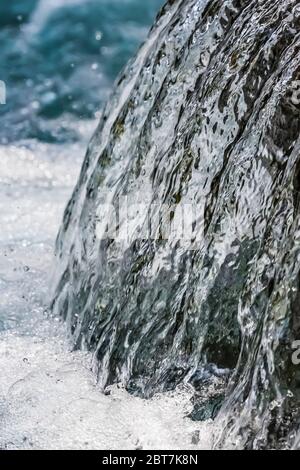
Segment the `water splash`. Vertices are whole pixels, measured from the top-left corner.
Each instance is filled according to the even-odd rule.
[[[211,448],[211,432],[214,426],[211,421],[199,428],[199,424],[186,417],[192,407],[191,401],[192,391],[183,387],[174,393],[155,397],[153,400],[147,401],[131,396],[122,388],[112,387],[105,395],[98,389],[94,375],[90,370],[90,356],[83,353],[71,353],[61,325],[56,326],[50,321],[46,334],[23,336],[9,333],[1,335],[0,347],[1,357],[0,411],[1,417],[0,440],[0,449],[48,449],[52,450],[67,449],[108,449],[186,449],[195,450],[199,448],[207,449]]]

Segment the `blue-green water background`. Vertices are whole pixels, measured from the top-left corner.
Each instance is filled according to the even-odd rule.
[[[164,0],[0,0],[0,79],[6,83],[7,91],[7,104],[0,107],[0,143],[14,142],[26,139],[35,139],[48,142],[66,142],[77,138],[75,122],[79,119],[92,119],[106,98],[114,80],[121,69],[146,37],[148,30]]]

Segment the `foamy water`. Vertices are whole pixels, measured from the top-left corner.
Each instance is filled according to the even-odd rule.
[[[123,390],[113,387],[108,396],[103,395],[97,387],[94,375],[89,371],[90,358],[87,354],[69,352],[67,342],[63,335],[61,326],[56,328],[48,324],[48,335],[41,334],[22,336],[15,332],[2,335],[0,345],[0,364],[1,368],[0,401],[1,419],[0,448],[12,449],[142,449],[160,448],[165,449],[193,449],[209,447],[209,424],[199,430],[199,425],[184,416],[191,407],[189,400],[192,392],[184,388],[175,393],[158,396],[149,402],[129,395]]]
[[[0,217],[1,221],[0,246],[0,292],[1,296],[0,319],[0,449],[152,449],[197,449],[210,447],[212,423],[201,424],[193,422],[186,416],[192,407],[191,402],[192,390],[185,385],[175,392],[157,396],[147,401],[131,396],[124,390],[115,386],[105,395],[101,392],[91,371],[91,355],[83,352],[72,352],[63,324],[57,318],[51,318],[47,310],[55,237],[60,224],[64,208],[78,175],[85,144],[84,139],[81,144],[64,147],[27,143],[26,148],[14,147],[0,147]]]

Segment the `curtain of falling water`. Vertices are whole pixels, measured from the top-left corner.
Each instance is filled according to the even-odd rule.
[[[143,47],[121,76],[102,114],[99,126],[90,144],[78,183],[66,211],[56,248],[60,259],[54,307],[67,320],[76,346],[95,350],[95,364],[102,386],[121,380],[132,392],[148,396],[158,391],[171,389],[183,380],[191,380],[196,387],[219,379],[218,408],[224,403],[220,416],[225,422],[226,435],[220,437],[221,443],[230,436],[242,446],[288,445],[294,440],[299,401],[299,370],[291,363],[292,345],[299,332],[299,113],[300,3],[296,0],[276,2],[267,0],[177,0],[167,2]],[[163,220],[174,218],[181,207],[189,204],[197,206],[193,222],[202,221],[202,234],[193,249],[171,234],[166,241],[160,236]],[[107,226],[113,226],[112,212],[103,212],[104,204],[111,204],[116,210],[119,230],[126,224],[122,214],[117,211],[119,201],[123,196],[144,206],[136,215],[126,242],[120,243],[113,238],[101,240]],[[156,237],[150,240],[139,236],[150,216]]]

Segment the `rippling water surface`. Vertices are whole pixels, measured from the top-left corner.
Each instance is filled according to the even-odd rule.
[[[0,217],[1,221],[0,242],[0,449],[123,448],[193,448],[210,446],[209,425],[200,432],[198,425],[185,417],[191,410],[191,390],[184,387],[174,394],[159,396],[149,402],[129,396],[122,388],[113,387],[108,395],[102,395],[91,370],[91,357],[84,353],[73,353],[62,324],[49,315],[48,306],[50,280],[53,269],[53,247],[65,207],[77,179],[88,140],[95,127],[95,116],[107,94],[117,73],[142,42],[161,2],[157,0],[68,0],[16,0],[12,2],[0,2],[0,40],[1,44],[0,77],[7,84],[7,105],[0,107]]]
[[[157,392],[172,390],[180,383],[193,383],[197,390],[194,416],[200,419],[224,415],[226,425],[221,444],[231,439],[232,445],[253,448],[290,446],[295,438],[299,421],[299,369],[292,361],[292,343],[299,338],[299,243],[300,28],[300,0],[175,0],[167,4],[144,46],[122,75],[103,113],[96,133],[90,144],[80,178],[66,211],[57,246],[59,266],[55,309],[66,319],[76,345],[95,351],[94,365],[103,387],[119,381],[138,396],[151,396]],[[187,246],[173,231],[165,238],[166,221],[175,226],[183,209],[190,203],[197,209],[190,216],[192,228]],[[126,217],[119,203],[124,197],[136,205],[134,215]],[[106,230],[116,226],[120,233],[127,232],[125,244]],[[144,235],[150,220],[153,236]],[[208,392],[206,383],[211,383],[214,394]],[[109,204],[110,210],[104,213],[104,204]]]

